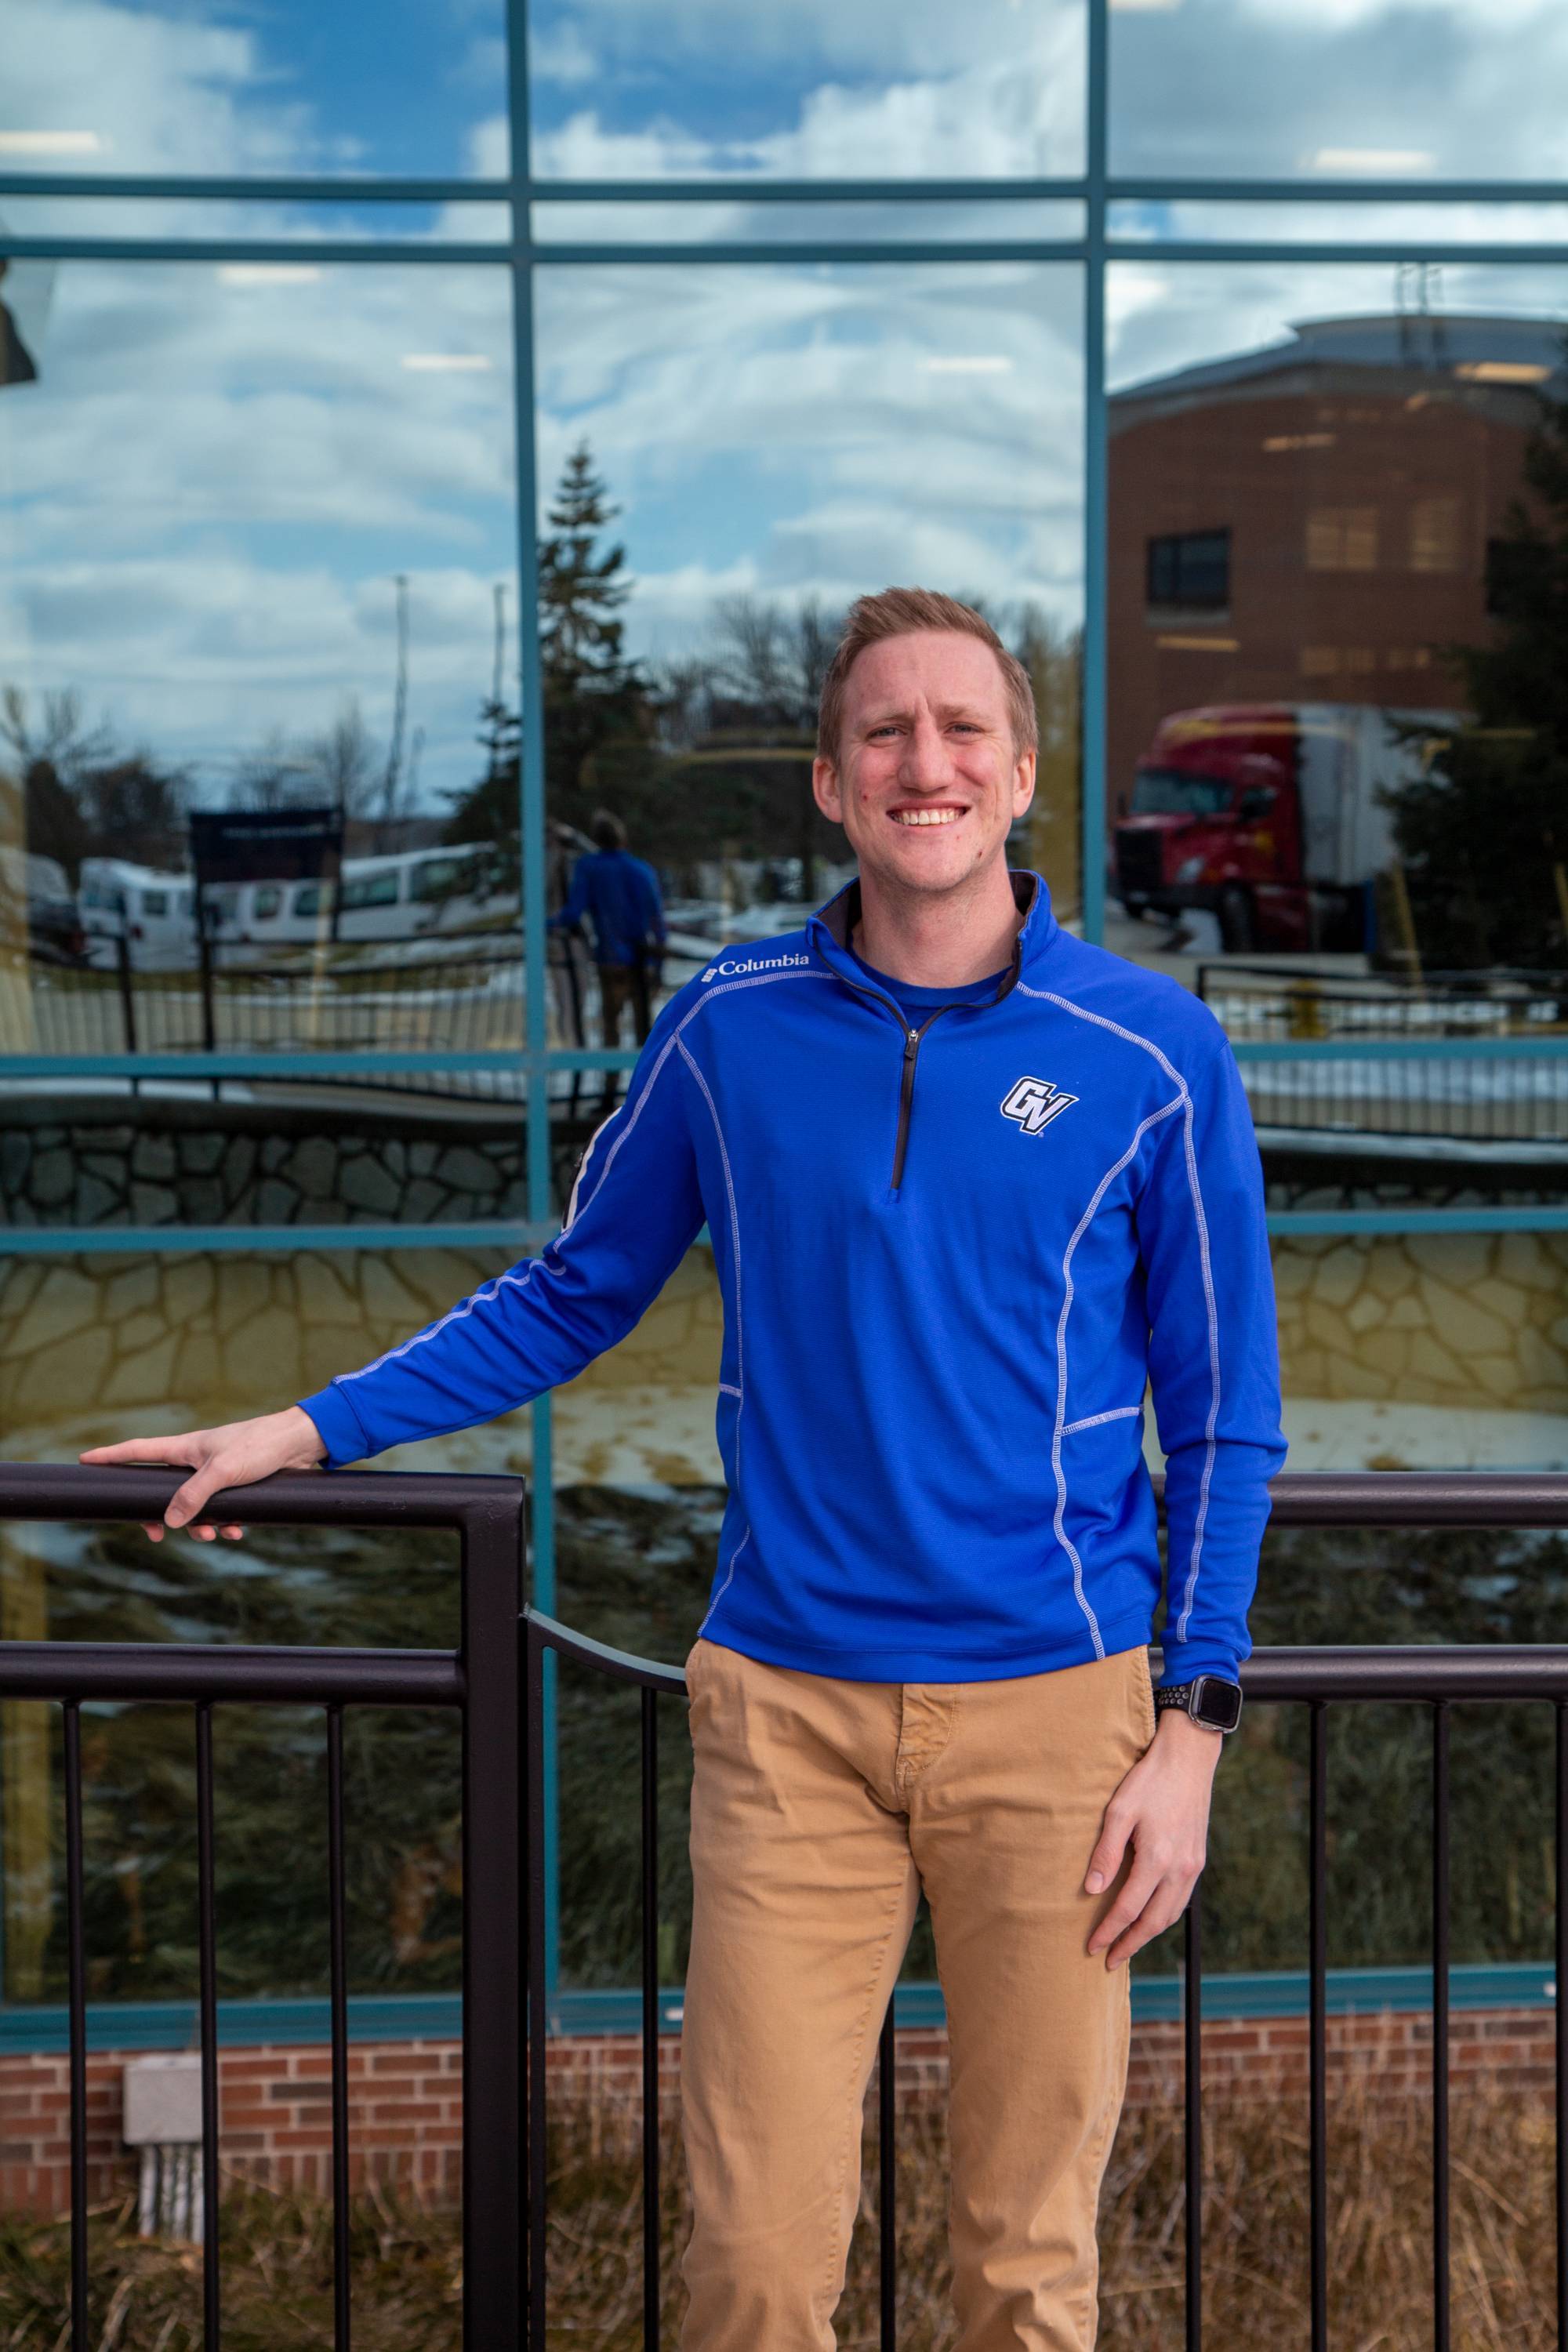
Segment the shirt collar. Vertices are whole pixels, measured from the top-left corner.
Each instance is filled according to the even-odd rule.
[[[1058,930],[1045,878],[1032,869],[1009,868],[1009,877],[1021,919],[1014,945],[1011,965],[997,996],[1008,994],[1024,971],[1036,965]],[[861,913],[860,883],[856,877],[810,918],[805,927],[808,942],[843,978],[855,976],[848,943]]]

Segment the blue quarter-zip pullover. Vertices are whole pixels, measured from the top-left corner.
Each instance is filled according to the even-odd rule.
[[[1064,932],[1038,875],[1014,873],[1022,919],[1010,968],[986,999],[922,1012],[915,1026],[848,949],[859,893],[852,883],[797,932],[720,952],[660,1013],[622,1105],[589,1142],[559,1236],[394,1350],[303,1402],[335,1465],[492,1417],[572,1377],[630,1330],[707,1222],[725,1306],[717,1433],[730,1492],[704,1634],[767,1663],[858,1679],[940,1683],[1024,1675],[1146,1643],[1162,1591],[1155,1505],[1142,1448],[1146,1386],[1167,1461],[1168,1592],[1163,1680],[1235,1672],[1250,1648],[1246,1622],[1272,1475],[1282,1461],[1273,1296],[1258,1157],[1240,1076],[1219,1024],[1188,992]]]

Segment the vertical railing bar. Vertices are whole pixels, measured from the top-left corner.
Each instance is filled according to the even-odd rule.
[[[546,2352],[546,2098],[547,1989],[545,1972],[545,1805],[544,1642],[531,1620],[526,1624],[525,1696],[527,1821],[526,1825],[528,2074],[527,2159],[528,2345],[531,2352]]]
[[[1555,2179],[1557,2273],[1557,2336],[1559,2352],[1568,2352],[1568,2033],[1563,2021],[1568,2000],[1568,1702],[1559,1699],[1555,1704],[1554,1910],[1555,1914],[1554,1990],[1555,2000]]]
[[[1326,1871],[1327,1723],[1325,1703],[1314,1700],[1310,1706],[1310,2018],[1309,2039],[1310,2108],[1310,2352],[1328,2352],[1326,2017],[1327,1916]]]
[[[343,1785],[343,1710],[341,1703],[333,1703],[327,1712],[331,2075],[334,2352],[349,2352],[351,2338],[351,2254],[345,1857]]]
[[[463,2341],[468,2352],[516,2345],[523,2328],[525,2250],[521,2228],[521,2030],[526,1991],[520,1929],[524,1910],[520,1804],[521,1716],[520,1633],[524,1530],[521,1488],[515,1502],[476,1503],[462,1514],[462,1845],[463,1937],[462,2147]]]
[[[1434,2352],[1450,2352],[1449,2113],[1448,2095],[1449,1993],[1449,1707],[1440,1699],[1433,1706],[1433,1994],[1432,2008]]]
[[[641,1690],[642,1833],[641,1838],[642,1902],[643,2241],[645,2352],[658,2352],[660,2338],[659,1994],[658,1952],[658,1758],[657,1693],[649,1686]]]
[[[1185,2227],[1185,2352],[1201,2352],[1202,2323],[1203,2151],[1202,2122],[1202,1882],[1200,1878],[1190,1898],[1184,1919],[1184,1979]]]
[[[219,2093],[217,2051],[215,1858],[212,1721],[212,1702],[202,1701],[195,1706],[198,1862],[198,1929],[203,2184],[203,2264],[204,2352],[218,2352],[220,2338],[220,2294],[218,2223]]]
[[[897,2352],[897,2282],[898,2251],[896,2135],[896,1988],[889,1997],[880,2034],[879,2055],[879,2305],[880,2315],[879,2352]]]
[[[82,1797],[79,1703],[67,1700],[63,1708],[68,1915],[68,1992],[69,2017],[70,2338],[72,2352],[87,2352],[89,2342],[89,2273],[87,2151],[86,1995]]]

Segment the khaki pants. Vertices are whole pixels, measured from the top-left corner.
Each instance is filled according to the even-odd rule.
[[[1089,2352],[1096,2336],[1098,2195],[1125,2087],[1129,2030],[1128,1974],[1084,1948],[1126,1874],[1092,1898],[1082,1886],[1107,1801],[1155,1735],[1146,1650],[1016,1679],[920,1685],[854,1681],[772,1666],[700,1637],[688,1660],[695,1766],[690,1821],[695,1916],[683,2021],[681,2105],[695,2221],[682,2267],[690,2299],[682,2352],[830,2352],[859,2186],[862,2108],[881,2025],[923,1887],[931,1907],[950,2035],[951,2230],[959,2352]]]

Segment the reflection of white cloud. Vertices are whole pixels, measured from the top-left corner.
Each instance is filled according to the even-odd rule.
[[[627,71],[637,63],[699,64],[710,77],[717,58],[736,76],[781,71],[797,80],[809,71],[877,79],[963,71],[976,56],[988,54],[1016,67],[1026,55],[1037,30],[1050,40],[1059,26],[1078,26],[1081,0],[1034,0],[1023,10],[1005,0],[973,0],[961,11],[945,0],[904,0],[895,8],[831,0],[758,0],[742,8],[726,0],[536,0],[541,35],[547,39],[569,23],[607,69]]]
[[[392,572],[410,573],[414,653],[410,719],[427,730],[423,772],[431,789],[471,777],[473,715],[489,681],[491,583],[514,569],[508,281],[500,270],[310,266],[310,281],[244,278],[237,285],[213,266],[61,264],[38,383],[7,393],[5,486],[15,518],[0,639],[11,650],[2,675],[27,688],[75,685],[128,736],[217,773],[276,726],[292,733],[326,724],[346,691],[359,694],[373,726],[389,719],[394,647]],[[480,369],[409,371],[400,363],[416,341],[436,353],[481,359]]]
[[[600,71],[599,62],[576,23],[568,21],[534,32],[530,42],[530,73],[534,82],[574,87],[595,79]]]
[[[1419,173],[1468,181],[1489,174],[1559,177],[1568,169],[1568,121],[1562,96],[1568,80],[1568,12],[1555,0],[1193,0],[1174,13],[1118,17],[1112,30],[1112,170],[1212,175],[1216,169],[1254,176]]]
[[[1011,602],[1035,596],[1065,618],[1076,617],[1080,560],[1079,299],[1076,273],[1016,264],[963,269],[923,264],[877,270],[631,268],[545,271],[540,279],[541,475],[548,487],[568,449],[585,433],[625,513],[619,524],[639,582],[628,618],[638,642],[673,652],[678,629],[706,621],[705,604],[745,566],[747,588],[837,602],[892,578],[923,578]],[[928,362],[984,362],[975,374]]]
[[[786,178],[1019,175],[1079,168],[1081,149],[1082,45],[1077,14],[1047,17],[1020,58],[1016,40],[988,52],[978,46],[965,56],[984,58],[939,79],[931,66],[920,77],[868,89],[826,83],[805,93],[793,122],[747,138],[670,120],[667,110],[637,126],[607,127],[596,109],[584,110],[536,138],[534,168],[543,175],[590,179],[697,176],[722,170]]]
[[[321,136],[308,107],[267,85],[254,35],[246,29],[93,0],[8,0],[6,11],[6,112],[23,123],[82,127],[112,152],[116,171],[231,174],[247,171],[337,168],[353,158],[352,143]]]

